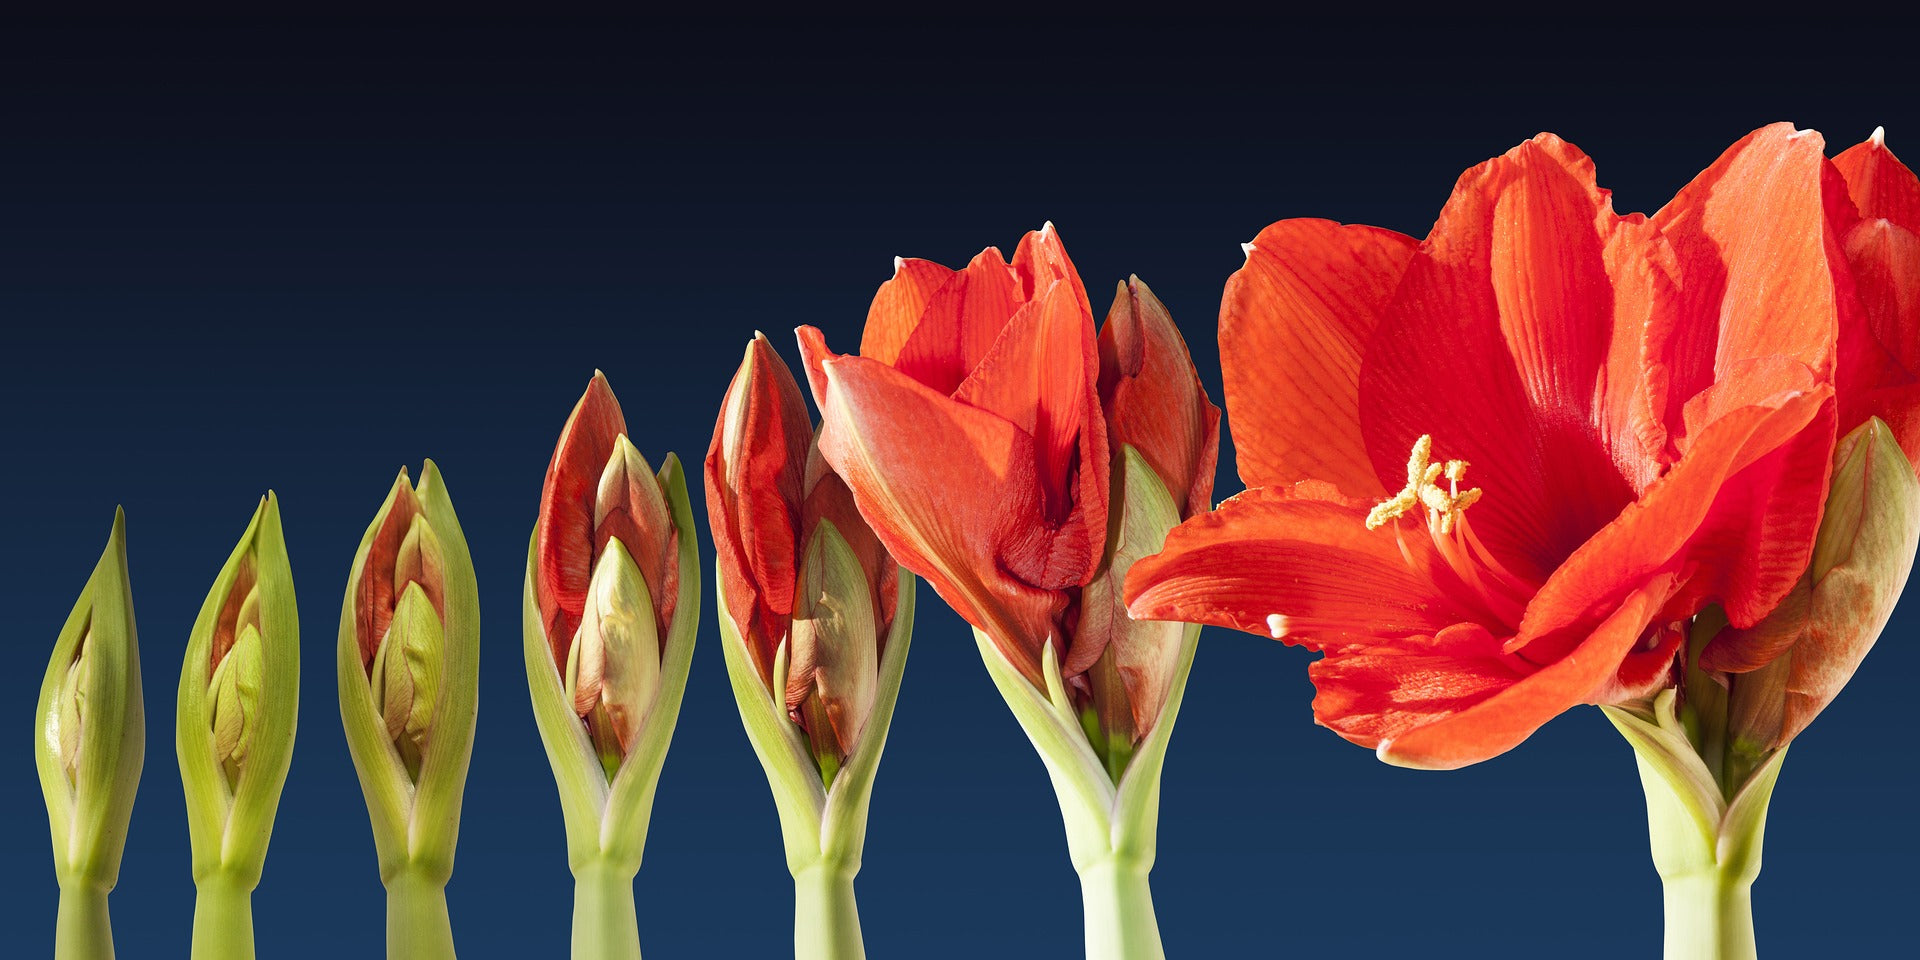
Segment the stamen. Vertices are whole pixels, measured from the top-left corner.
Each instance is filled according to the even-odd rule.
[[[1432,462],[1432,435],[1422,435],[1414,444],[1408,464],[1406,487],[1393,497],[1376,505],[1366,518],[1366,527],[1371,530],[1404,516],[1418,506],[1426,507],[1430,527],[1443,536],[1451,534],[1464,511],[1480,499],[1482,492],[1478,487],[1461,492],[1458,487],[1469,465],[1465,460],[1452,460],[1441,463]],[[1443,489],[1437,484],[1442,475],[1448,479],[1448,487]]]

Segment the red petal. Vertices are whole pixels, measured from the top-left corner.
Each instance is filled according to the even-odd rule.
[[[1184,518],[1210,509],[1219,440],[1219,410],[1208,401],[1184,341],[1165,307],[1137,277],[1120,286],[1099,337],[1100,367],[1099,394],[1109,419],[1109,446],[1128,444],[1139,450],[1183,509]]]
[[[1675,467],[1567,559],[1530,602],[1520,632],[1506,647],[1540,664],[1568,656],[1592,624],[1606,617],[1654,578],[1672,573],[1689,578],[1681,586],[1689,613],[1710,598],[1724,603],[1730,617],[1755,617],[1770,609],[1806,566],[1825,493],[1827,459],[1804,448],[1822,444],[1821,417],[1825,410],[1824,443],[1831,447],[1831,392],[1802,369],[1803,387],[1727,411],[1702,428]],[[1724,385],[1730,393],[1741,384]]]
[[[1174,620],[1223,626],[1272,637],[1270,615],[1284,616],[1280,640],[1314,649],[1388,636],[1432,634],[1474,616],[1452,599],[1465,591],[1439,560],[1425,531],[1402,538],[1395,529],[1366,530],[1367,504],[1270,487],[1251,489],[1224,502],[1217,510],[1192,518],[1170,532],[1162,552],[1134,563],[1124,588],[1129,614],[1137,619]]]
[[[1335,651],[1313,667],[1316,718],[1348,739],[1378,748],[1382,759],[1398,765],[1449,770],[1494,757],[1520,744],[1544,723],[1575,705],[1592,701],[1595,690],[1604,687],[1665,601],[1672,578],[1662,578],[1631,594],[1566,656],[1536,671],[1501,652],[1490,636],[1469,629],[1433,642],[1431,649],[1410,651],[1402,644]]]
[[[794,603],[802,482],[813,431],[803,397],[790,371],[764,336],[755,335],[727,391],[708,452],[705,473],[707,508],[729,615],[739,628],[763,679],[770,681],[775,650],[787,631]]]
[[[1469,483],[1486,491],[1472,519],[1487,547],[1515,574],[1537,581],[1633,498],[1632,483],[1618,468],[1601,425],[1610,418],[1596,403],[1615,378],[1639,379],[1638,362],[1615,367],[1613,289],[1604,251],[1616,221],[1585,157],[1550,135],[1543,135],[1464,174],[1368,345],[1360,380],[1360,407],[1369,454],[1383,485],[1396,490],[1404,481],[1407,455],[1420,435],[1433,435],[1435,457],[1470,461]]]
[[[603,374],[597,371],[566,422],[550,462],[542,492],[536,536],[536,597],[557,666],[564,672],[568,649],[582,617],[594,553],[594,507],[599,479],[612,452],[615,439],[627,431],[619,406]]]
[[[1832,162],[1844,179],[1851,199],[1861,217],[1885,219],[1909,231],[1920,232],[1920,179],[1888,149],[1877,135],[1846,150],[1834,157]]]
[[[1667,409],[1661,414],[1676,437],[1684,436],[1683,405],[1742,362],[1777,355],[1805,365],[1824,383],[1832,378],[1840,318],[1837,240],[1831,234],[1829,204],[1844,201],[1822,186],[1827,169],[1820,135],[1779,123],[1756,131],[1730,148],[1652,219],[1672,247],[1687,293],[1687,309],[1673,326],[1649,331],[1649,362],[1667,385]]]
[[[1009,320],[1024,302],[1019,281],[996,247],[990,247],[974,258],[964,270],[952,273],[930,297],[917,325],[889,365],[940,393],[951,394],[987,354]]]
[[[1069,284],[1057,280],[1046,293],[1013,316],[992,349],[954,393],[955,401],[986,411],[1010,423],[1034,440],[1035,464],[1043,506],[1042,526],[1020,541],[1023,548],[1004,557],[1014,575],[1038,587],[1056,589],[1085,585],[1097,572],[1106,539],[1109,464],[1104,422],[1095,391],[1098,361],[1091,315],[1083,312]]]
[[[1069,258],[1058,233],[1049,222],[1039,230],[1027,233],[1016,247],[1011,267],[1021,286],[1023,300],[1039,299],[1057,280],[1067,282],[1073,290],[1082,312],[1091,317],[1091,304],[1076,269]]]
[[[1247,487],[1282,486],[1310,478],[1331,482],[1350,497],[1382,497],[1387,494],[1367,455],[1359,420],[1359,375],[1362,354],[1417,245],[1410,237],[1376,228],[1305,219],[1280,221],[1264,229],[1248,247],[1246,264],[1229,278],[1222,300],[1218,331],[1227,407],[1239,476]]]
[[[851,489],[860,512],[899,563],[927,580],[956,611],[991,637],[1006,656],[1034,682],[1042,682],[1038,654],[1048,638],[1059,638],[1054,619],[1065,604],[1058,592],[1036,588],[1008,574],[1011,556],[1030,556],[1047,536],[1032,437],[997,415],[957,402],[882,364],[864,358],[832,355],[818,330],[803,326],[798,333],[823,418],[819,444],[822,455]]]
[[[955,272],[929,260],[896,258],[894,276],[879,288],[870,306],[859,353],[892,366],[917,326],[932,296]]]

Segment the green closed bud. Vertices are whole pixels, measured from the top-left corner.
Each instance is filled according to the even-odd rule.
[[[109,542],[58,636],[42,685],[36,715],[36,763],[47,809],[57,879],[62,890],[56,936],[56,957],[74,960],[114,956],[106,896],[115,884],[144,757],[145,726],[136,634],[127,573],[123,513],[117,510]]]
[[[343,605],[337,661],[341,718],[369,811],[382,881],[388,887],[387,936],[389,958],[437,958],[454,956],[443,889],[451,874],[475,725],[478,692],[479,610],[476,580],[466,543],[437,466],[427,460],[416,489],[403,469],[356,551]]]
[[[608,780],[615,778],[622,761],[638,740],[661,683],[661,657],[657,619],[644,576],[619,537],[610,537],[592,572],[580,629],[571,647],[564,680],[566,696],[585,723]]]
[[[1920,483],[1888,426],[1876,417],[1854,430],[1836,444],[1829,494],[1809,568],[1775,611],[1751,629],[1722,631],[1706,649],[1703,664],[1727,672],[1729,747],[1739,762],[1750,767],[1790,742],[1836,697],[1878,639],[1907,581],[1920,539]]]
[[[247,527],[208,592],[188,638],[178,694],[176,746],[188,814],[193,874],[198,891],[192,954],[195,959],[253,957],[250,895],[260,879],[281,792],[290,766],[298,712],[298,622],[296,601],[276,496],[270,492],[259,503]]]

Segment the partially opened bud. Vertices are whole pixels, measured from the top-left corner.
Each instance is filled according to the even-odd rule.
[[[532,585],[553,667],[578,718],[583,723],[608,780],[612,780],[639,737],[659,691],[663,648],[661,641],[673,619],[679,579],[678,538],[662,483],[626,435],[623,416],[605,378],[597,372],[564,428],[548,470],[535,537],[536,560]]]
[[[1706,669],[1729,673],[1729,724],[1736,750],[1757,757],[1785,746],[1840,692],[1876,641],[1885,626],[1908,579],[1920,535],[1920,484],[1893,433],[1882,420],[1870,419],[1836,444],[1830,490],[1811,565],[1794,589],[1773,613],[1750,629],[1722,631],[1707,647],[1701,660]]]
[[[36,716],[36,762],[47,810],[61,900],[56,937],[56,956],[76,958],[113,955],[105,897],[115,884],[144,757],[144,711],[135,627],[127,575],[123,513],[117,511],[108,544],[60,632],[41,687]]]
[[[471,558],[440,472],[429,459],[416,488],[402,470],[356,552],[343,607],[337,658],[341,714],[369,810],[383,881],[388,886],[388,952],[390,957],[453,956],[443,888],[451,873],[477,711],[479,634],[478,593]]]
[[[597,371],[564,425],[548,468],[528,554],[523,597],[523,651],[535,719],[555,777],[566,826],[569,865],[575,874],[574,957],[639,957],[631,884],[641,861],[655,788],[677,720],[697,627],[699,581],[691,514],[680,463],[669,453],[657,475],[629,439],[621,410],[604,376]]]
[[[763,334],[754,336],[724,400],[707,461],[708,510],[718,552],[723,610],[766,695],[781,698],[788,718],[804,736],[823,782],[830,785],[858,746],[881,687],[881,668],[897,604],[899,568],[857,509],[851,492],[818,452],[797,382]]]
[[[193,873],[200,896],[194,923],[193,957],[252,956],[250,893],[259,881],[281,792],[290,765],[298,710],[298,629],[297,608],[276,497],[271,492],[260,501],[246,529],[210,589],[189,637],[179,688],[176,740],[193,850]]]
[[[1133,620],[1126,615],[1122,587],[1134,561],[1159,552],[1170,529],[1186,518],[1209,508],[1218,451],[1219,410],[1209,402],[1179,332],[1167,310],[1137,276],[1120,285],[1099,337],[1101,365],[1099,386],[1114,458],[1106,560],[1096,578],[1083,589],[1077,643],[1093,645],[1103,653],[1086,674],[1081,721],[1116,782],[1121,777],[1136,746],[1152,732],[1182,667],[1184,623]]]

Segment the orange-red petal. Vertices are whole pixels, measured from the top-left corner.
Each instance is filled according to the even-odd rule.
[[[1358,413],[1361,357],[1416,248],[1415,240],[1389,230],[1300,218],[1271,224],[1246,246],[1247,262],[1229,278],[1222,298],[1218,332],[1229,426],[1239,475],[1246,487],[1285,485],[1308,479],[1330,482],[1352,497],[1382,497],[1388,494],[1367,455]]]
[[[1147,620],[1173,620],[1224,626],[1316,649],[1391,636],[1433,634],[1475,616],[1455,599],[1465,591],[1438,559],[1424,530],[1402,536],[1394,529],[1366,530],[1367,504],[1348,501],[1321,485],[1296,491],[1272,487],[1250,489],[1222,503],[1217,510],[1189,519],[1169,533],[1163,551],[1133,564],[1123,590],[1131,617]]]
[[[764,680],[770,680],[774,654],[792,615],[798,561],[802,483],[813,432],[803,397],[793,375],[764,336],[755,335],[726,393],[707,455],[705,475],[707,509],[729,615],[739,629]]]
[[[862,515],[899,563],[927,580],[959,614],[989,634],[1009,660],[1038,683],[1041,646],[1056,634],[1054,619],[1064,604],[1059,593],[1026,583],[1009,572],[1035,555],[1049,552],[1052,532],[1045,516],[1032,437],[1000,416],[959,402],[886,365],[859,356],[833,356],[817,329],[805,326],[797,332],[823,420],[818,442],[824,459],[847,484]]]
[[[542,491],[536,534],[535,594],[556,664],[564,671],[567,652],[582,616],[594,558],[594,511],[598,484],[617,437],[627,432],[622,412],[603,374],[596,372],[568,418],[551,459]]]

